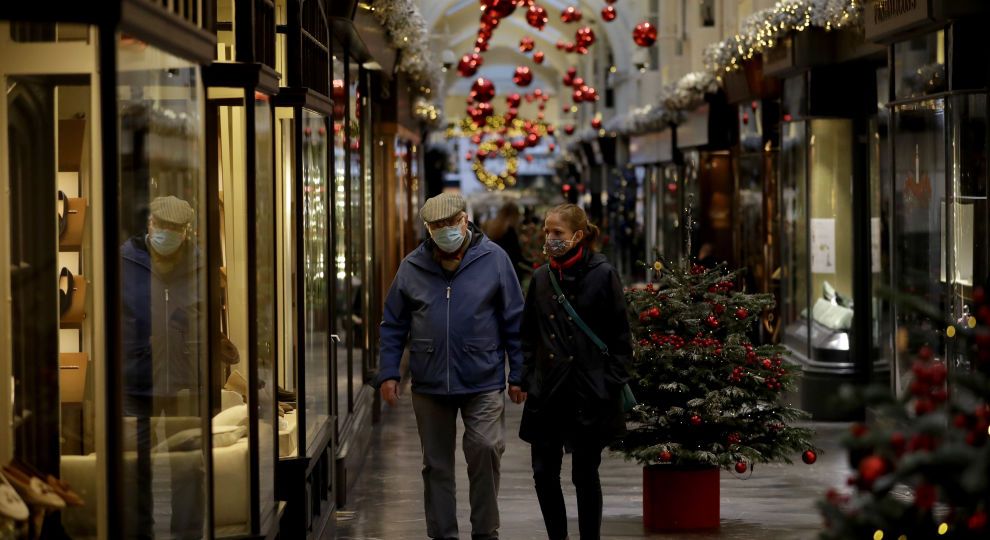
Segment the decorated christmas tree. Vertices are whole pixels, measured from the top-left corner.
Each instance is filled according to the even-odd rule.
[[[636,342],[631,387],[639,403],[630,414],[633,425],[615,448],[644,465],[668,464],[685,467],[720,467],[744,473],[756,463],[785,462],[802,453],[808,464],[816,460],[816,451],[810,447],[811,431],[788,423],[806,417],[805,413],[782,403],[782,393],[795,387],[796,372],[783,359],[780,347],[752,344],[746,336],[761,314],[775,303],[772,295],[738,292],[741,271],[729,272],[724,265],[711,269],[685,263],[672,266],[658,262],[653,266],[658,275],[655,282],[627,291],[632,327]]]
[[[849,490],[830,490],[820,504],[827,526],[822,538],[925,538],[980,539],[990,538],[987,513],[990,509],[990,405],[990,306],[982,289],[976,289],[972,296],[975,315],[945,324],[944,336],[954,354],[957,374],[950,374],[931,346],[923,345],[916,353],[910,375],[911,380],[902,396],[893,395],[887,387],[867,389],[855,397],[853,403],[866,403],[879,419],[868,427],[862,424],[853,425],[843,444],[849,449],[853,473],[848,479]]]

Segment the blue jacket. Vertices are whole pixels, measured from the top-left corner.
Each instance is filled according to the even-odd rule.
[[[179,390],[186,389],[199,392],[203,383],[200,371],[201,359],[205,360],[206,351],[201,347],[200,326],[200,262],[197,251],[188,242],[183,248],[182,263],[165,276],[153,269],[150,255],[143,236],[137,236],[126,241],[120,248],[123,320],[122,324],[123,357],[123,373],[125,394],[132,396],[174,396]]]
[[[510,258],[471,223],[472,240],[457,270],[449,281],[433,254],[435,243],[428,239],[402,261],[386,298],[380,335],[380,370],[377,383],[400,378],[399,365],[405,346],[409,344],[412,385],[414,392],[432,394],[465,394],[505,389],[505,360],[508,355],[510,384],[521,385],[522,357],[520,342],[520,327],[524,303],[521,288]]]

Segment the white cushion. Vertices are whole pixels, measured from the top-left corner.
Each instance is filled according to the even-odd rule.
[[[247,426],[249,421],[248,412],[248,408],[246,404],[242,404],[222,411],[213,418],[213,426]]]

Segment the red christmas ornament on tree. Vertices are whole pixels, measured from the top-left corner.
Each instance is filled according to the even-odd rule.
[[[740,319],[744,319],[748,318],[749,314],[748,310],[746,308],[740,307],[735,311],[736,318]]]
[[[881,457],[875,455],[871,455],[862,459],[858,468],[860,476],[866,487],[870,487],[881,476],[886,473],[887,469],[886,461]]]
[[[699,426],[702,422],[702,418],[698,415],[692,415],[690,418],[690,424],[694,426]]]
[[[575,131],[575,126],[572,124],[568,124],[564,126],[564,130],[567,135],[572,135]]]
[[[470,77],[475,75],[478,69],[483,63],[483,58],[480,54],[474,53],[466,54],[461,58],[457,68],[458,72],[461,77]]]
[[[541,64],[545,61],[545,56],[543,52],[541,51],[536,51],[533,56],[534,63]]]
[[[659,457],[661,462],[670,462],[672,458],[672,453],[666,450],[665,450],[660,452]]]
[[[529,67],[523,66],[517,66],[513,79],[516,85],[523,87],[529,86],[533,80],[533,75]],[[531,96],[527,96],[530,103],[532,100]]]
[[[470,95],[473,100],[482,103],[488,103],[495,97],[495,86],[490,80],[483,78],[479,78],[473,83]]]
[[[587,48],[594,44],[596,37],[593,30],[589,27],[583,27],[576,32],[575,39],[577,46]]]
[[[522,38],[520,42],[519,47],[520,52],[528,52],[533,50],[535,46],[534,39],[528,36]]]
[[[647,21],[643,21],[636,26],[633,32],[633,39],[636,44],[641,47],[648,47],[653,45],[656,41],[658,35],[656,26]]]
[[[581,20],[583,16],[582,12],[577,8],[573,6],[569,6],[563,10],[561,15],[561,19],[564,23],[568,23],[577,22]]]
[[[809,449],[802,453],[802,459],[804,463],[810,465],[815,463],[817,459],[817,455],[815,451]]]
[[[748,468],[747,464],[744,462],[740,461],[735,464],[734,468],[735,470],[738,474],[742,474],[746,472]]]
[[[707,325],[711,328],[717,328],[719,325],[719,321],[715,315],[709,315],[706,319],[705,321]]]
[[[526,16],[527,21],[529,25],[540,30],[544,28],[548,21],[548,17],[546,11],[543,7],[534,4],[529,6]]]
[[[655,306],[654,306],[649,309],[648,313],[651,318],[659,318],[661,314],[661,312],[659,308]]]
[[[606,22],[610,22],[617,18],[617,12],[614,6],[608,5],[602,9],[601,14],[602,19]]]

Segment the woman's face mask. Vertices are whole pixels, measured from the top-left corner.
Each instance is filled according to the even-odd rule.
[[[153,229],[149,232],[148,241],[152,248],[159,254],[164,256],[168,256],[173,254],[180,248],[184,241],[184,234],[183,232],[166,229]]]
[[[553,257],[558,257],[563,255],[571,249],[574,243],[574,237],[576,233],[573,234],[569,240],[555,239],[547,238],[544,245],[543,250],[543,254]]]

